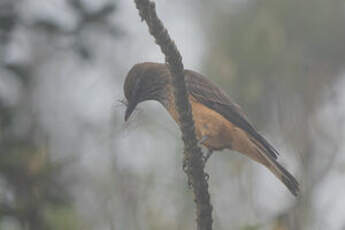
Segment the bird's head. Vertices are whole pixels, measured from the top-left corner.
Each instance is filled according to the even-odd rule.
[[[139,103],[148,100],[156,100],[162,103],[167,99],[167,93],[166,87],[169,81],[169,71],[166,64],[154,63],[145,62],[134,65],[128,74],[125,80],[124,87],[124,93],[127,100],[127,107],[125,115],[125,122],[128,119],[136,107]]]

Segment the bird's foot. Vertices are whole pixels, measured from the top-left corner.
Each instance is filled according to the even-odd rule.
[[[207,153],[202,156],[204,163],[205,165],[207,161],[213,153],[213,150],[208,149],[208,151],[206,152]]]
[[[198,142],[197,144],[200,146],[201,145],[205,143],[205,142],[209,137],[206,135],[202,137],[201,138]]]
[[[204,163],[206,163],[208,159],[212,154],[213,151],[209,149],[205,150],[207,151],[206,154],[203,154],[202,159]],[[198,142],[199,147],[202,148],[201,144],[202,145],[204,145],[205,141],[210,137],[207,135],[203,136],[202,137]],[[204,146],[202,147],[206,147],[206,148],[208,147]]]

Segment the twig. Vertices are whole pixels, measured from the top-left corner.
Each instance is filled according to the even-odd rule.
[[[187,172],[188,180],[193,189],[197,212],[197,230],[212,230],[212,206],[210,203],[210,196],[208,192],[207,174],[204,171],[204,163],[202,159],[202,153],[197,144],[197,140],[195,134],[195,129],[191,111],[184,79],[184,69],[181,56],[176,46],[169,36],[168,31],[164,28],[163,24],[158,17],[155,10],[155,4],[149,0],[135,0],[136,6],[139,11],[139,14],[142,20],[145,20],[149,28],[151,35],[155,38],[155,42],[160,46],[161,50],[165,56],[172,78],[172,82],[174,89],[175,102],[180,121],[183,141],[185,146],[184,153],[185,172]]]

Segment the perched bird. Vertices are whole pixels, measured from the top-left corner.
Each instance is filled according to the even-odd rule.
[[[199,73],[189,70],[184,70],[185,79],[189,101],[191,105],[193,118],[195,123],[195,129],[197,138],[200,144],[204,145],[210,152],[206,158],[215,150],[219,150],[228,149],[237,151],[262,164],[268,168],[290,191],[293,195],[297,196],[299,189],[299,185],[295,178],[283,167],[277,161],[278,151],[261,135],[254,128],[239,105],[235,104],[225,92]],[[179,124],[178,114],[176,109],[170,72],[166,64],[146,62],[134,65],[127,75],[124,85],[124,93],[128,102],[125,114],[125,122],[139,103],[148,100],[155,100],[159,102],[164,106],[175,121]]]

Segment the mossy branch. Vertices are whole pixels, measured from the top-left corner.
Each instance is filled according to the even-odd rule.
[[[180,121],[183,141],[185,146],[184,153],[185,160],[186,165],[185,170],[188,176],[188,180],[192,187],[194,192],[197,212],[197,230],[212,230],[212,206],[210,202],[210,196],[208,192],[207,174],[204,171],[204,163],[202,159],[202,153],[197,144],[197,140],[195,134],[195,129],[185,83],[184,78],[184,67],[182,61],[182,57],[175,44],[171,39],[168,32],[158,17],[155,10],[155,4],[149,0],[135,0],[136,6],[139,11],[139,14],[142,20],[145,20],[149,28],[150,34],[155,38],[155,42],[160,46],[161,50],[165,56],[166,62],[171,73],[174,90],[175,101]]]

